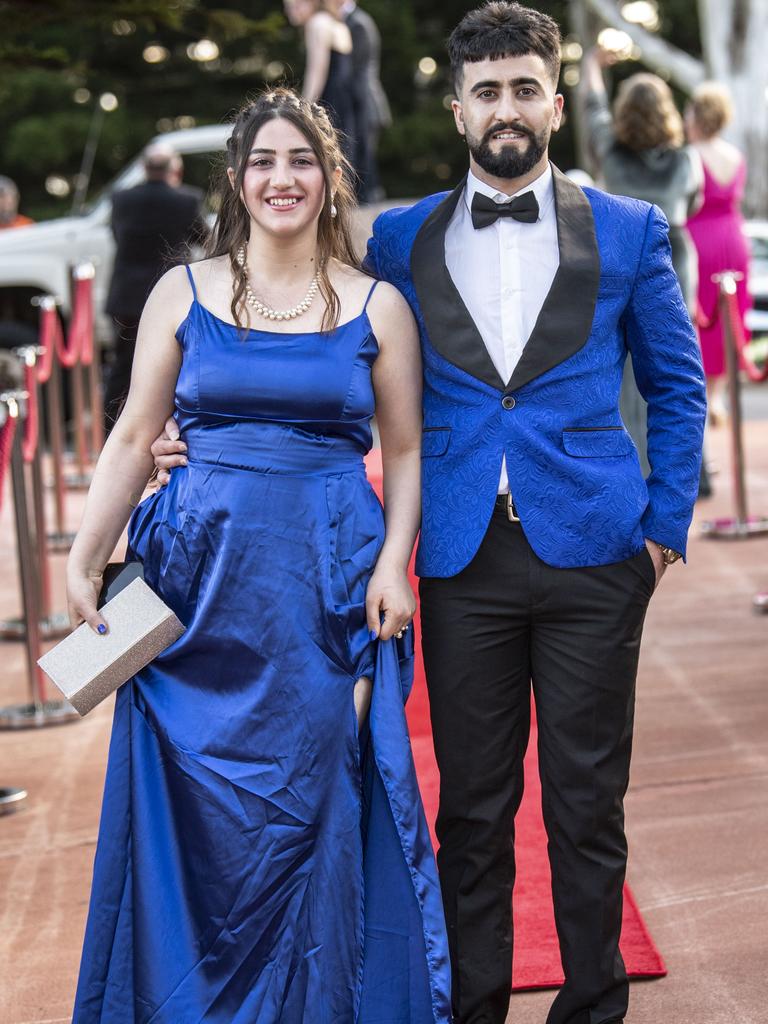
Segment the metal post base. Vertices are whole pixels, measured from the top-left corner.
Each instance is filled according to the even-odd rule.
[[[39,621],[40,637],[44,640],[51,640],[60,639],[68,635],[72,630],[68,615],[64,613],[56,613]],[[0,642],[11,642],[24,640],[26,636],[26,625],[24,620],[20,619],[0,620]]]
[[[701,526],[701,536],[712,539],[744,539],[768,535],[768,517],[760,516],[751,516],[746,519],[741,519],[733,517],[724,517],[704,522]]]
[[[11,706],[0,708],[0,730],[4,730],[39,727],[61,724],[76,720],[81,717],[72,705],[65,701],[44,701],[46,702]]]
[[[753,597],[753,608],[756,614],[768,614],[768,592],[760,592]]]
[[[61,533],[55,532],[47,534],[47,538],[48,550],[52,552],[66,552],[72,547],[76,534],[72,532]]]
[[[7,787],[2,787],[0,790],[0,816],[10,814],[22,808],[27,797],[27,792],[23,789]]]

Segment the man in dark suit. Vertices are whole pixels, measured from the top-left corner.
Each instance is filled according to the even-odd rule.
[[[111,429],[128,388],[139,320],[148,294],[160,276],[171,266],[184,261],[191,244],[202,239],[206,231],[202,203],[202,193],[196,189],[180,186],[183,165],[180,157],[168,147],[155,144],[144,155],[146,182],[113,195],[111,227],[116,243],[114,266],[106,303],[106,311],[113,319],[115,326],[115,351],[105,390],[106,430]]]
[[[391,124],[391,111],[380,80],[381,37],[375,22],[372,17],[352,0],[340,0],[339,13],[349,28],[353,44],[354,96],[356,133],[353,164],[360,177],[358,196],[361,203],[370,203],[380,198],[380,190],[377,160],[378,141],[381,130]]]

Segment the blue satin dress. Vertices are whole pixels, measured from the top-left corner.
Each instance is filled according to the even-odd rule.
[[[366,624],[364,592],[383,539],[383,511],[365,476],[363,456],[371,448],[372,366],[379,350],[365,311],[329,334],[250,331],[245,335],[198,304],[197,295],[176,335],[184,353],[174,403],[190,462],[136,509],[129,526],[129,556],[143,561],[146,580],[187,626],[183,637],[121,689],[117,695],[94,877],[73,1024],[446,1024],[450,1019],[448,955],[436,869],[416,782],[404,713],[412,672],[412,652],[394,640],[371,644]],[[367,725],[358,731],[352,688],[362,674],[375,680]]]

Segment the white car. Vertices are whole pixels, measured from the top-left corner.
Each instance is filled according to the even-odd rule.
[[[65,217],[11,230],[0,232],[0,322],[7,327],[25,324],[34,329],[38,317],[31,300],[42,293],[55,295],[65,318],[69,312],[71,270],[78,264],[89,261],[96,267],[94,300],[97,332],[103,343],[111,341],[111,324],[103,311],[113,263],[114,241],[110,228],[111,194],[140,183],[145,178],[140,154],[124,169],[82,215]],[[205,126],[163,134],[152,141],[168,145],[182,156],[185,166],[185,182],[206,188],[214,161],[224,150],[233,126],[224,124]]]
[[[751,254],[749,282],[754,305],[747,315],[747,325],[753,334],[760,335],[768,334],[768,220],[750,220],[745,223],[745,231],[750,247]]]

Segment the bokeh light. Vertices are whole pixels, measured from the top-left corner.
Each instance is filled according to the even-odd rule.
[[[49,175],[45,180],[45,189],[49,194],[58,198],[64,198],[70,193],[71,189],[70,185],[66,178],[59,175]]]
[[[633,0],[622,5],[621,15],[628,22],[640,25],[648,31],[656,31],[660,26],[660,19],[657,4],[651,0]]]
[[[563,72],[563,83],[569,87],[573,87],[577,86],[580,80],[580,71],[577,65],[569,65]]]
[[[187,54],[190,59],[199,62],[206,62],[216,60],[219,56],[220,51],[218,45],[212,40],[205,38],[190,44],[187,48]]]
[[[99,106],[106,112],[112,112],[117,109],[118,105],[119,105],[117,97],[112,92],[105,92],[99,98]]]
[[[169,50],[160,44],[153,43],[147,45],[142,52],[142,56],[145,62],[152,64],[158,64],[167,60],[170,56]]]
[[[612,53],[620,60],[624,60],[628,59],[632,56],[634,44],[631,38],[626,32],[608,27],[604,29],[599,33],[597,41],[602,48]]]

